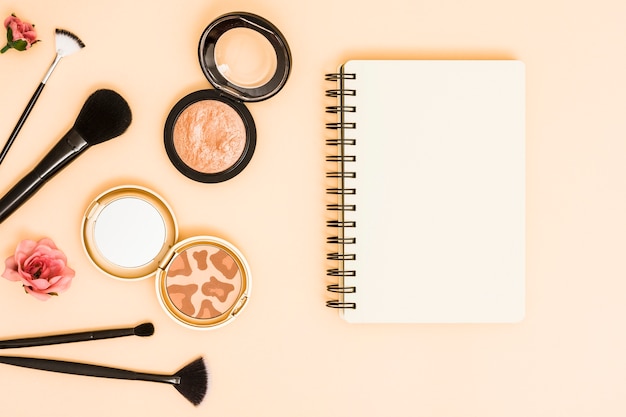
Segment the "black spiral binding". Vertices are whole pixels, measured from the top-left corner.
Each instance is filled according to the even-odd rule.
[[[327,210],[331,212],[336,219],[328,220],[326,226],[333,230],[333,234],[327,238],[327,244],[334,246],[338,250],[327,253],[327,260],[334,262],[338,267],[327,269],[326,275],[339,282],[327,285],[327,291],[340,295],[340,299],[333,299],[326,302],[327,307],[343,309],[356,309],[356,302],[345,302],[342,294],[356,293],[356,286],[347,286],[343,279],[347,277],[356,277],[356,271],[347,267],[346,262],[356,260],[356,254],[349,252],[348,246],[356,243],[356,238],[350,234],[350,230],[355,230],[356,222],[346,219],[346,213],[356,211],[356,205],[348,203],[349,196],[356,194],[356,189],[347,187],[346,179],[356,178],[356,172],[348,170],[347,163],[356,162],[356,156],[349,154],[348,147],[356,145],[356,139],[347,137],[346,132],[356,127],[355,123],[345,121],[345,114],[356,112],[356,107],[344,105],[344,97],[357,95],[355,90],[345,88],[344,80],[356,79],[356,75],[341,72],[325,74],[326,81],[337,83],[338,89],[330,89],[325,92],[327,97],[336,98],[340,104],[326,107],[326,112],[338,115],[338,121],[326,123],[326,128],[335,131],[338,137],[326,140],[326,145],[333,147],[334,152],[326,157],[326,162],[336,164],[337,170],[327,171],[326,178],[337,179],[337,187],[326,188],[326,193],[336,198],[337,203],[327,204]]]

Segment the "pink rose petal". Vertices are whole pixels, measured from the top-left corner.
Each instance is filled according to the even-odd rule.
[[[33,290],[28,287],[24,287],[24,288],[26,291],[28,293],[32,295],[36,298],[42,301],[46,301],[51,298],[51,295],[50,295],[46,293],[38,292]]]

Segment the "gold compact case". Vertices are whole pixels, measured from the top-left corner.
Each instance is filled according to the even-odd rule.
[[[233,320],[246,305],[251,289],[249,266],[243,255],[234,245],[218,237],[206,235],[194,236],[178,242],[178,227],[171,208],[160,195],[144,187],[133,185],[123,185],[108,190],[98,195],[87,208],[83,217],[81,229],[83,246],[89,258],[98,269],[109,276],[120,280],[129,281],[144,279],[154,275],[157,295],[162,307],[170,317],[180,324],[193,329],[209,329],[223,325]]]

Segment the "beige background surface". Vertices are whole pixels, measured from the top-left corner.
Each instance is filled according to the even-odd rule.
[[[14,416],[122,415],[301,416],[622,416],[626,412],[625,291],[626,135],[624,1],[389,0],[384,2],[336,1],[149,1],[9,0],[0,7],[3,16],[13,13],[36,24],[43,41],[27,53],[8,52],[0,57],[0,136],[7,137],[54,56],[53,30],[58,26],[78,34],[88,47],[60,63],[0,171],[2,193],[31,168],[70,127],[86,97],[96,88],[114,88],[129,101],[135,118],[126,135],[87,151],[0,227],[0,255],[6,258],[21,239],[49,236],[66,252],[77,275],[69,292],[44,303],[24,294],[17,284],[0,279],[0,335],[8,337],[154,321],[157,334],[147,339],[132,338],[4,352],[92,362],[140,370],[170,373],[200,354],[206,358],[212,376],[208,397],[195,409],[171,387],[141,382],[101,380],[1,367],[0,412]],[[326,307],[324,177],[325,100],[323,75],[348,58],[516,58],[527,63],[527,316],[519,325],[347,325]],[[162,194],[174,208],[183,238],[207,232],[231,241],[246,255],[253,272],[252,299],[236,322],[213,332],[194,332],[172,322],[159,307],[152,280],[130,283],[115,281],[96,271],[83,253],[79,232],[82,213],[93,197],[110,186],[126,183],[144,185]],[[164,121],[174,103],[189,92],[210,87],[197,64],[196,49],[201,30],[219,15],[237,9],[258,13],[277,25],[290,42],[294,66],[289,82],[280,94],[265,102],[249,105],[258,126],[258,146],[251,164],[236,179],[217,185],[198,184],[181,175],[170,163],[161,144]]]

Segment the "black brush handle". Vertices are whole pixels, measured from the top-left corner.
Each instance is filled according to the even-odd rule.
[[[57,360],[49,359],[25,357],[9,356],[0,356],[0,363],[27,368],[67,374],[79,375],[114,379],[137,380],[165,383],[175,385],[180,384],[180,377],[175,375],[164,375],[138,372],[122,369],[90,364]]]
[[[116,329],[92,331],[78,332],[37,337],[22,338],[9,340],[0,340],[0,349],[29,347],[86,341],[97,340],[135,335],[134,328],[124,328],[122,329]]]
[[[39,97],[42,91],[45,86],[45,82],[41,82],[28,103],[17,123],[0,154],[0,162],[1,164],[21,129],[23,125],[30,113]]]
[[[35,194],[36,191],[84,150],[90,145],[72,128],[47,154],[36,167],[25,176],[7,192],[7,194],[0,199],[0,223],[4,221],[16,210]]]

